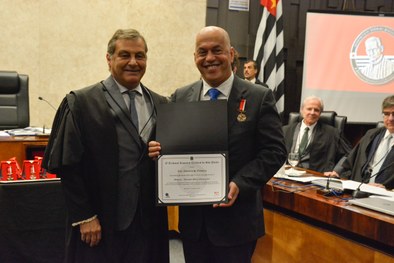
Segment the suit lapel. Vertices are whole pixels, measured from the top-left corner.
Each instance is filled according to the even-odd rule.
[[[114,102],[118,105],[116,106],[121,109],[124,114],[128,115],[130,114],[122,95],[120,92],[118,87],[112,78],[111,76],[104,81],[103,80],[103,84],[108,92],[113,101]]]
[[[202,80],[198,81],[191,86],[186,98],[186,101],[190,102],[195,101],[200,101],[200,97],[202,88]]]
[[[374,139],[372,139],[370,145],[370,150],[368,152],[367,163],[369,164],[371,161],[373,156],[374,156],[377,149],[380,143],[384,136],[386,130],[385,129],[381,129],[381,131],[376,135]],[[368,148],[369,146],[367,146],[367,150]]]
[[[154,128],[156,124],[156,105],[161,104],[160,97],[152,93],[151,92],[150,90],[141,84],[142,90],[144,94],[144,98],[145,96],[150,102],[151,108],[151,112],[149,113],[149,117],[146,123],[141,126],[145,128],[147,127],[151,127],[149,132],[148,139],[152,138],[152,135],[154,131]]]
[[[120,92],[118,87],[111,76],[104,81],[101,83],[103,84],[105,93],[104,94],[106,99],[108,103],[122,123],[126,129],[135,140],[140,147],[141,145],[141,141],[138,133],[135,127],[132,123],[129,111],[125,103],[122,95]]]
[[[288,142],[292,142],[291,148],[290,148],[292,153],[293,152],[294,152],[296,147],[297,141],[299,134],[301,126],[301,122],[299,122],[293,127],[295,127],[291,132],[290,134],[293,134],[293,136],[292,140],[287,140]]]

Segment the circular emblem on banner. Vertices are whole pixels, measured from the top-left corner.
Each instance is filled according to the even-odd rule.
[[[380,85],[388,83],[394,80],[394,53],[388,55],[385,51],[385,45],[389,46],[390,44],[394,43],[394,31],[392,28],[383,26],[374,26],[366,29],[359,34],[353,43],[350,54],[350,60],[352,68],[356,76],[361,80],[369,84],[376,85]]]

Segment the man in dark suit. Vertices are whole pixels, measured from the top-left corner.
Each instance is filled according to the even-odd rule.
[[[382,104],[382,108],[384,127],[375,128],[370,130],[362,137],[360,141],[352,150],[343,163],[336,166],[333,172],[326,174],[333,176],[339,176],[344,178],[367,183],[371,183],[383,186],[389,189],[394,189],[394,104],[394,94],[385,98]]]
[[[67,95],[58,109],[44,159],[44,167],[60,176],[67,207],[66,246],[66,262],[169,262],[166,209],[155,207],[154,163],[147,155],[147,141],[153,139],[156,112],[154,107],[159,103],[166,103],[166,99],[153,92],[140,83],[146,68],[147,46],[144,38],[135,29],[117,30],[108,44],[107,61],[111,75],[105,80],[91,86],[74,91]]]
[[[194,56],[196,65],[202,76],[201,80],[175,91],[172,97],[172,102],[190,102],[204,100],[209,100],[211,91],[219,93],[218,98],[228,100],[228,121],[229,183],[228,203],[222,203],[213,205],[185,206],[180,206],[180,234],[182,238],[185,258],[187,263],[200,262],[250,262],[256,243],[257,239],[265,234],[261,189],[285,162],[286,154],[281,126],[281,121],[275,106],[275,100],[270,90],[241,79],[232,73],[231,64],[234,57],[234,51],[230,44],[230,40],[227,32],[220,27],[204,27],[197,35]],[[157,157],[161,149],[159,142],[149,142],[149,152],[151,157]]]
[[[247,80],[253,83],[265,86],[266,87],[268,86],[262,82],[257,78],[258,74],[258,64],[253,60],[248,60],[244,65],[244,74],[245,80]]]
[[[321,172],[333,171],[332,170],[337,162],[350,151],[350,147],[340,135],[338,129],[329,125],[322,123],[319,119],[324,107],[323,101],[319,98],[314,96],[306,97],[301,106],[300,113],[303,118],[301,122],[296,123],[284,126],[283,129],[286,145],[288,152],[294,152],[299,153],[299,162],[297,166]]]

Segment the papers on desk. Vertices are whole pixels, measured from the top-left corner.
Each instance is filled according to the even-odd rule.
[[[373,210],[388,214],[394,216],[394,198],[390,199],[378,196],[369,196],[371,197],[349,200],[349,204],[355,205]]]
[[[366,192],[373,194],[384,196],[394,197],[394,192],[392,191],[387,190],[384,188],[379,187],[367,184],[362,184],[360,188],[361,191]],[[357,183],[359,184],[359,182],[354,182]]]
[[[301,176],[306,174],[306,171],[298,170],[294,169],[290,168],[292,169],[289,169],[285,171],[285,175],[292,177],[296,177]]]
[[[366,192],[372,194],[384,196],[394,197],[394,193],[393,191],[389,191],[384,188],[371,185],[367,184],[366,183],[362,184],[359,182],[351,180],[342,180],[338,179],[330,178],[329,188],[331,188],[339,190],[355,190],[359,188],[359,186],[361,191]],[[324,177],[322,178],[316,178],[311,182],[314,184],[319,185],[324,187],[328,184],[327,183],[328,178]]]
[[[305,173],[307,172],[302,170],[290,171],[290,169],[285,169],[287,166],[285,163],[278,171],[274,176],[274,178],[286,179],[290,180],[304,183],[308,183],[314,180],[319,179],[324,179],[327,177],[323,177],[311,176],[312,175]]]
[[[344,189],[343,181],[339,179],[334,178],[330,178],[329,186],[328,187],[337,191],[343,191]],[[327,182],[328,178],[326,177],[319,177],[321,178],[316,178],[313,180],[312,181],[313,184],[324,187],[324,188],[327,187]],[[355,190],[357,188],[356,186]]]
[[[314,181],[312,180],[321,179],[325,179],[325,177],[309,176],[308,175],[306,172],[307,171],[298,171],[296,172],[300,172],[295,175],[291,172],[289,174],[288,170],[285,170],[285,166],[283,166],[274,176],[274,178],[285,179],[303,183],[308,183]]]
[[[52,130],[44,127],[25,127],[27,128],[13,129],[9,130],[5,130],[4,132],[12,136],[49,136]]]
[[[4,131],[0,131],[0,137],[9,137],[10,135],[10,134]]]
[[[295,177],[293,176],[289,176],[285,174],[283,175],[275,175],[274,178],[286,179],[289,180],[299,182],[305,183],[309,183],[317,179],[325,179],[325,177],[307,176],[299,176]]]
[[[327,187],[327,180],[330,179],[329,188],[334,189],[339,191],[348,190],[355,190],[359,188],[361,191],[376,195],[385,196],[394,198],[394,191],[389,191],[384,188],[379,187],[367,184],[366,183],[362,184],[359,182],[351,180],[342,180],[334,178],[321,177],[315,176],[308,176],[308,173],[304,173],[303,175],[297,176],[288,175],[287,172],[289,170],[285,170],[285,165],[283,165],[281,169],[274,176],[274,178],[277,178],[290,180],[305,183],[312,183],[323,187]]]

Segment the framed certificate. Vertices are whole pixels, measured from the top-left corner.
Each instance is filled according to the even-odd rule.
[[[227,166],[227,162],[226,153],[220,154],[191,154],[169,155],[162,155],[158,160],[158,189],[158,203],[163,204],[190,204],[213,203],[227,202],[227,195],[228,177],[226,176]]]
[[[157,200],[157,205],[185,205],[208,204],[227,202],[228,186],[228,153],[227,101],[223,100],[214,102],[208,101],[166,104],[158,106],[157,125],[157,141],[161,143],[162,150],[156,164]]]

